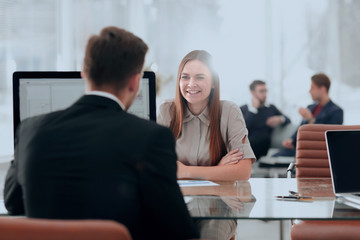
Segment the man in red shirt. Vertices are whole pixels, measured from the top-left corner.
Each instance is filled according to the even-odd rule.
[[[310,105],[305,108],[300,108],[299,112],[303,119],[300,125],[307,124],[343,124],[343,110],[330,99],[329,94],[330,84],[331,86],[330,80],[326,74],[320,73],[312,76],[311,79],[311,87],[309,91],[313,100],[316,102]],[[295,148],[296,144],[297,130],[292,136],[292,137],[283,141],[283,148],[277,153],[272,156],[295,156]]]

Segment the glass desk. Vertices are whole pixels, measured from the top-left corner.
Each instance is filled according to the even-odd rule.
[[[183,187],[181,188],[190,213],[194,219],[248,219],[271,220],[287,220],[291,219],[314,220],[360,220],[360,210],[348,206],[337,202],[333,193],[331,179],[307,179],[265,178],[253,178],[248,181],[217,182],[219,186],[193,187]],[[275,196],[289,194],[289,190],[300,192],[304,196],[314,196],[314,201],[302,200],[276,200]],[[0,215],[6,216],[7,212],[2,199],[0,201]]]
[[[287,220],[291,219],[314,220],[351,220],[360,219],[360,210],[348,206],[337,202],[333,193],[331,179],[306,179],[266,178],[253,178],[248,181],[216,182],[221,185],[216,186],[196,187],[181,187],[182,191],[189,210],[193,218],[198,219],[250,219],[273,220]],[[298,192],[304,196],[312,196],[314,200],[279,200],[274,197],[289,195],[289,190]]]

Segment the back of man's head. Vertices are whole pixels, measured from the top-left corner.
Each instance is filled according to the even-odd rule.
[[[256,86],[261,85],[265,85],[266,83],[264,81],[260,80],[254,80],[249,86],[250,91],[255,91],[256,87]]]
[[[323,73],[320,73],[316,74],[311,77],[311,81],[317,86],[320,88],[321,87],[325,87],[327,91],[328,92],[330,88],[331,83],[329,77]]]
[[[135,74],[140,73],[143,67],[146,53],[149,47],[144,43],[142,39],[127,31],[116,27],[106,27],[101,31],[99,35],[93,35],[89,40],[87,44],[84,61],[83,71],[87,79],[92,82],[93,85],[97,87],[101,87],[105,85],[111,85],[118,89],[122,89],[127,85],[129,77]]]

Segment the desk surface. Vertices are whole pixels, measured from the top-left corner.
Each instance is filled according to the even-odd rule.
[[[296,179],[274,178],[253,178],[248,181],[220,182],[218,186],[198,187],[182,187],[182,191],[185,197],[189,210],[193,218],[214,219],[256,219],[269,220],[302,219],[337,219],[341,220],[360,219],[360,210],[348,206],[337,202],[333,193],[331,179]],[[275,196],[289,195],[289,190],[296,191],[305,196],[314,196],[314,201],[296,200],[277,200]]]
[[[218,182],[219,186],[195,187],[181,187],[182,191],[189,210],[193,218],[210,219],[251,219],[274,220],[297,219],[317,219],[360,220],[360,210],[343,205],[336,202],[332,189],[331,179],[296,179],[274,178],[253,178],[248,181]],[[304,196],[314,196],[314,201],[296,201],[277,200],[274,196],[289,194],[289,190],[300,192]],[[0,200],[0,215],[6,215],[7,213],[2,200]]]

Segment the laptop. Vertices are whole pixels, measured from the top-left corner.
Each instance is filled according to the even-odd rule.
[[[71,72],[38,72],[14,72],[13,77],[13,109],[14,133],[20,122],[26,118],[59,110],[69,107],[85,93],[85,85],[83,80],[79,71]],[[156,121],[156,99],[155,76],[154,72],[145,71],[141,81],[141,87],[138,95],[128,112],[148,120]]]
[[[360,208],[360,130],[330,130],[325,132],[326,143],[330,168],[333,190],[338,200],[339,200],[345,203],[347,202],[354,207]]]

